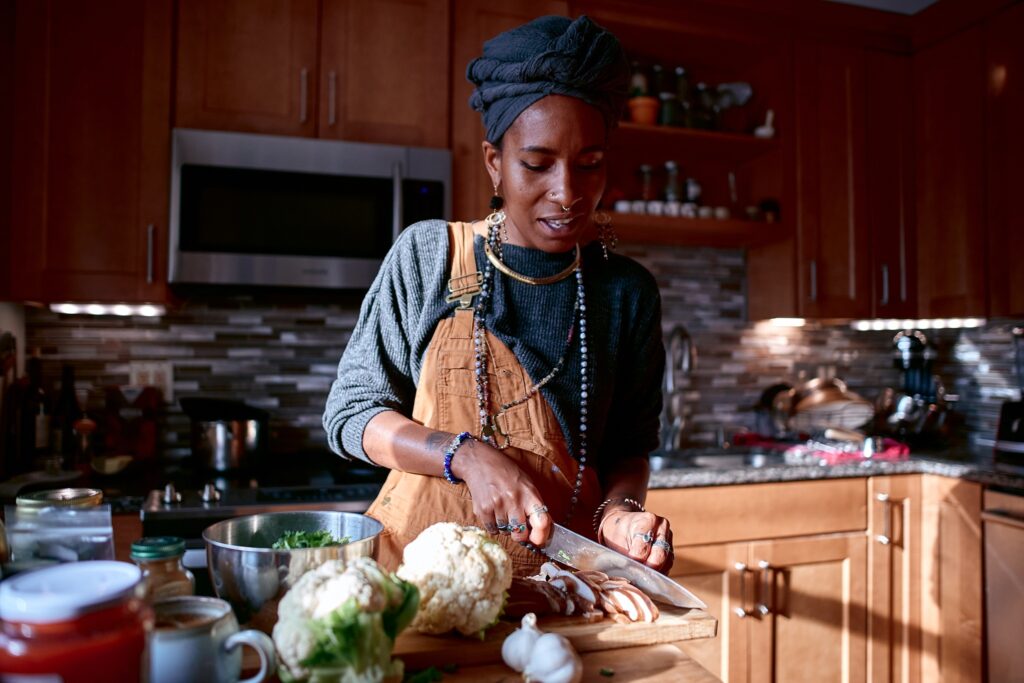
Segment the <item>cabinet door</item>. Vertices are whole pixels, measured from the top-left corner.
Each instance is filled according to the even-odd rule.
[[[677,645],[688,655],[724,682],[747,680],[747,611],[752,610],[755,597],[754,573],[740,569],[748,560],[748,543],[735,543],[677,547],[675,559],[670,575],[707,603],[707,612],[718,620],[718,634],[716,638],[690,641]],[[743,611],[743,616],[739,616],[737,610]]]
[[[874,317],[893,318],[916,318],[916,273],[914,235],[914,197],[912,189],[913,157],[912,110],[910,95],[912,91],[910,57],[888,53],[868,51],[866,55],[866,174],[867,224],[871,245],[871,312]]]
[[[917,579],[920,569],[920,541],[921,481],[918,475],[874,477],[869,480],[868,599],[868,625],[867,664],[869,680],[875,683],[921,681],[920,658],[922,624],[920,618],[920,584]]]
[[[982,29],[974,26],[914,55],[914,92],[916,140],[917,252],[919,275],[919,310],[922,317],[986,315],[984,184],[984,106]]]
[[[760,601],[765,607],[765,615],[751,627],[749,665],[751,681],[784,681],[788,683],[828,681],[865,681],[866,536],[862,533],[752,543],[750,547],[751,567],[760,570],[764,586]]]
[[[1018,3],[993,17],[986,23],[987,71],[988,96],[987,100],[988,172],[988,235],[990,316],[1024,316],[1024,269],[1018,267],[1020,241],[1024,235],[1024,213],[1017,202],[1017,194],[1024,185],[1024,132],[1020,123],[1024,120],[1024,52],[1021,48],[1021,38],[1024,34],[1024,5]]]
[[[800,44],[796,51],[797,137],[797,174],[798,286],[800,311],[804,317],[867,317],[870,313],[869,241],[866,225],[865,176],[865,116],[864,51],[857,48],[816,44]]]
[[[454,0],[454,11],[452,79],[451,136],[453,156],[453,220],[472,220],[482,218],[489,212],[488,204],[493,191],[484,165],[482,147],[484,132],[479,113],[469,108],[468,102],[473,86],[466,80],[465,73],[468,62],[482,54],[483,43],[500,33],[543,15],[569,15],[568,0]]]
[[[166,223],[168,214],[171,23],[171,0],[122,0],[100,3],[45,3],[28,1],[17,2],[14,116],[14,216],[11,254],[12,296],[28,300],[159,301],[165,297]]]
[[[179,127],[243,131],[260,133],[314,136],[316,131],[317,37],[317,0],[181,0],[178,4],[177,90],[175,124]]]
[[[416,146],[448,147],[448,42],[449,16],[447,0],[379,0],[369,3],[358,0],[324,0],[321,27],[321,60],[319,135],[325,137]]]

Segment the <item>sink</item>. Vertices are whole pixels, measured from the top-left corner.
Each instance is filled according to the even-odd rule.
[[[650,456],[651,471],[685,468],[715,469],[758,468],[787,464],[782,453],[768,452],[738,448],[728,449],[697,449],[655,453]]]

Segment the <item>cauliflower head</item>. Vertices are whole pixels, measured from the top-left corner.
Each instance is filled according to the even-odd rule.
[[[506,594],[512,580],[512,562],[505,550],[483,530],[477,527],[441,522],[427,528],[403,550],[403,562],[396,573],[397,577],[415,584],[420,594],[420,608],[411,626],[420,632],[438,634],[455,629],[464,635],[478,635],[495,622],[503,610]]]
[[[419,599],[416,587],[384,571],[370,558],[359,558],[349,561],[331,560],[302,576],[278,604],[278,620],[273,629],[273,637],[282,665],[280,673],[282,680],[348,683],[367,683],[402,673],[402,662],[390,658],[395,638],[411,621],[418,607]]]

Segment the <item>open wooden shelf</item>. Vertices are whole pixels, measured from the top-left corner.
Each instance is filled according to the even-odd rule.
[[[625,213],[613,213],[613,223],[623,243],[714,247],[723,248],[743,248],[761,245],[784,239],[789,234],[786,224],[733,219],[728,220],[672,217]]]
[[[760,138],[745,134],[668,126],[655,126],[622,121],[619,125],[617,144],[652,146],[669,149],[674,153],[681,153],[691,157],[702,158],[711,158],[734,163],[748,161],[763,155],[776,149],[778,145],[778,138]]]

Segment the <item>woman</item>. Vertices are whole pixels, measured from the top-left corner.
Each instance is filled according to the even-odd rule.
[[[533,573],[544,558],[524,545],[544,546],[556,521],[664,572],[672,565],[672,536],[667,520],[643,510],[649,472],[647,455],[657,444],[663,362],[658,289],[651,275],[636,263],[607,251],[612,236],[598,206],[605,188],[607,139],[621,112],[630,71],[618,40],[586,18],[543,17],[487,41],[483,56],[469,64],[467,77],[477,86],[470,104],[483,114],[485,165],[493,184],[492,215],[473,224],[427,221],[407,228],[392,248],[367,296],[329,396],[324,421],[332,449],[393,470],[368,514],[384,522],[379,561],[392,569],[400,562],[402,548],[428,526],[441,520],[481,525],[503,542],[518,575]],[[596,230],[603,239],[586,244]]]

